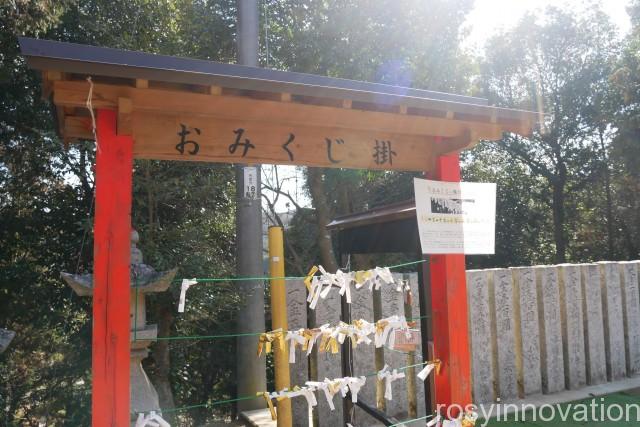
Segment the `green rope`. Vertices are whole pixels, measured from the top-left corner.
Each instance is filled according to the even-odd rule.
[[[394,368],[398,371],[403,371],[408,369],[414,367],[422,366],[426,364],[431,363],[430,361],[425,361],[427,362],[423,362],[398,368]],[[379,371],[372,373],[364,375],[366,377],[368,377],[377,376],[378,372]]]
[[[208,335],[200,335],[184,336],[162,337],[158,337],[147,340],[154,341],[164,341],[179,340],[213,339],[232,338],[237,337],[254,336],[258,336],[263,334],[265,332],[256,332],[254,333],[240,333],[230,334]]]
[[[429,418],[433,418],[435,416],[433,414],[429,415],[404,421],[394,424],[388,427],[395,427],[409,423],[416,422],[416,421],[425,420]]]
[[[163,413],[177,412],[191,409],[200,408],[205,407],[203,408],[214,406],[246,400],[250,400],[255,399],[262,396],[245,396],[237,398],[218,401],[211,403],[206,403],[186,406],[173,408],[163,409],[159,410]]]
[[[134,337],[134,341],[161,341],[184,340],[213,339],[219,339],[239,337],[254,336],[258,336],[263,334],[265,332],[256,332],[252,333],[240,333],[230,334],[208,335],[195,335],[179,336],[159,337],[144,339],[139,340]]]
[[[403,267],[408,266],[414,265],[422,263],[427,262],[427,260],[418,260],[416,261],[408,262],[400,264],[394,265],[387,267],[390,269],[394,269]]]
[[[308,276],[280,276],[274,277],[262,276],[257,277],[234,277],[212,278],[196,278],[195,280],[199,283],[227,282],[240,281],[260,281],[283,280],[299,280],[304,279]],[[391,269],[395,269],[413,265],[423,263],[427,260],[418,260],[390,266],[387,268]],[[181,283],[183,279],[177,279],[173,281],[176,283]]]
[[[258,281],[281,280],[298,280],[303,279],[307,276],[286,276],[266,277],[260,276],[262,277],[238,277],[216,278],[203,278],[201,279],[197,278],[196,281],[200,283],[213,282],[243,281]],[[182,282],[179,278],[176,282]]]
[[[408,321],[412,321],[422,319],[431,318],[431,316],[429,315],[424,315],[422,316],[412,317],[405,319]]]

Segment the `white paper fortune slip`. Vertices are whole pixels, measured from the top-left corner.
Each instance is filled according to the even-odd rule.
[[[186,293],[188,289],[192,286],[197,284],[197,280],[195,278],[193,279],[184,279],[182,280],[181,289],[179,300],[178,312],[182,313],[183,312],[184,312],[186,300]]]

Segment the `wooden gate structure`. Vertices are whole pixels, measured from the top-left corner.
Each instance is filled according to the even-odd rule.
[[[300,165],[318,167],[421,171],[434,180],[460,181],[459,152],[483,140],[499,140],[506,131],[528,136],[537,120],[536,113],[488,106],[485,99],[414,89],[228,64],[21,37],[20,46],[30,68],[42,71],[42,93],[54,103],[59,133],[66,143],[79,139],[94,139],[92,116],[86,102],[90,98],[98,142],[95,172],[94,281],[92,354],[92,426],[124,427],[130,424],[129,404],[130,298],[129,285],[132,176],[133,159],[179,160],[232,163]],[[432,300],[434,355],[444,363],[435,383],[437,404],[467,404],[471,402],[469,342],[464,254],[431,256],[430,287]]]

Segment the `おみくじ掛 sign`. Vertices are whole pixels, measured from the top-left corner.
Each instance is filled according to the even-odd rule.
[[[415,178],[414,183],[417,220],[421,246],[423,254],[493,254],[495,250],[495,222],[496,200],[496,183],[445,182],[426,180]]]

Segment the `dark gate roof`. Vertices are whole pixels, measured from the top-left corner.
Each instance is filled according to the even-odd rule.
[[[167,81],[176,83],[214,85],[247,90],[270,90],[276,92],[286,92],[297,95],[336,97],[367,102],[392,103],[406,97],[415,98],[417,102],[421,100],[436,100],[483,106],[489,105],[486,99],[439,92],[314,75],[187,58],[61,42],[28,38],[19,38],[22,52],[31,67],[38,69],[56,70],[73,73],[89,73],[97,75]]]

